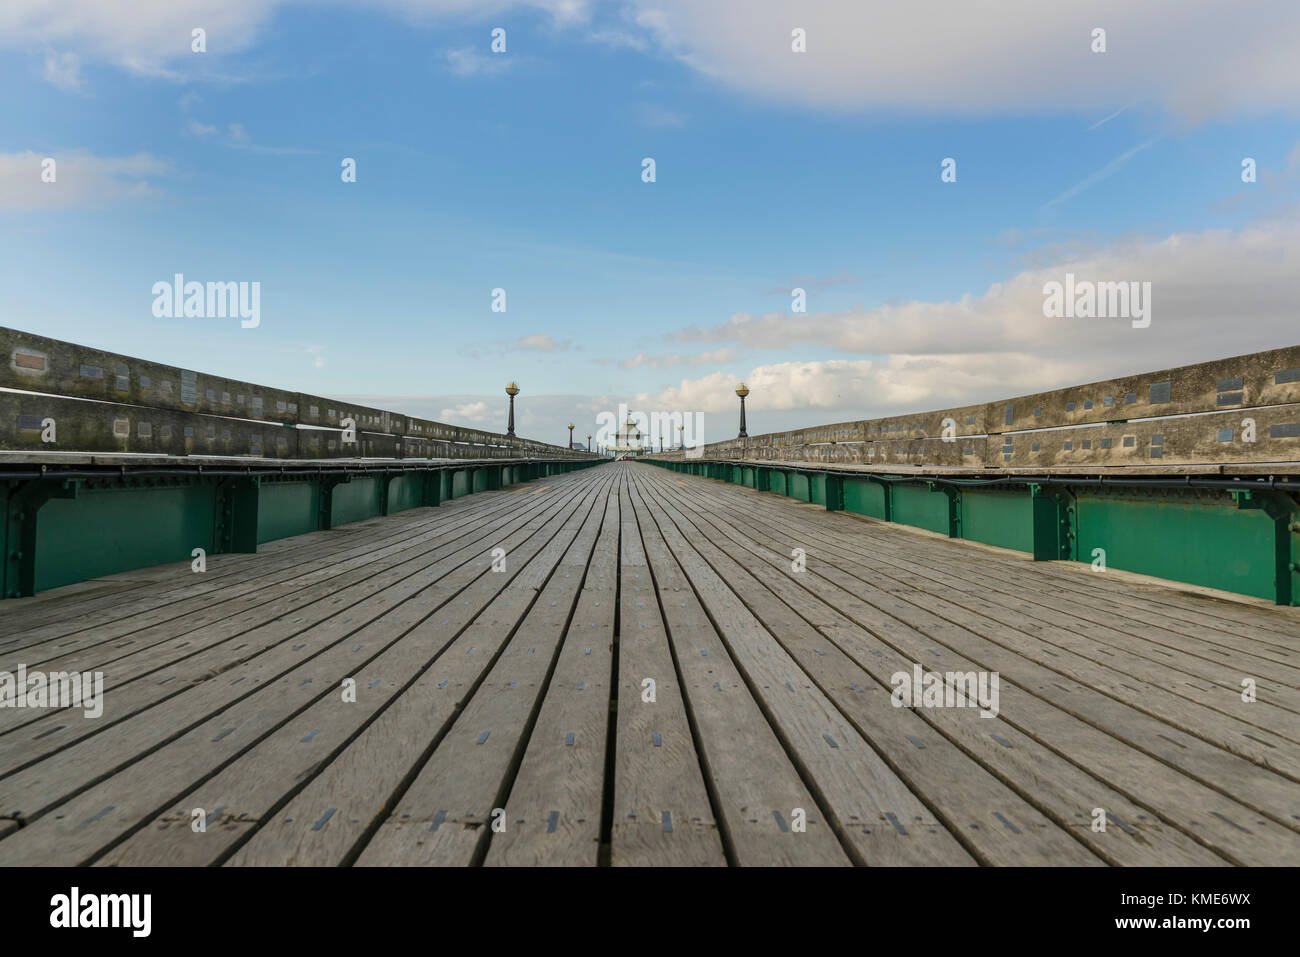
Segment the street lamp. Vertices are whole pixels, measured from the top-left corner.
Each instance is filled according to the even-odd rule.
[[[571,450],[573,447],[573,431],[574,427],[575,427],[573,423],[569,423],[567,427],[568,427],[570,433],[569,440],[569,444],[568,446]]]
[[[679,435],[679,448],[684,449],[684,426],[678,425]]]
[[[514,381],[510,381],[505,388],[505,392],[509,397],[509,413],[507,435],[512,437],[515,436],[514,413],[514,398],[520,391],[518,386]]]
[[[745,399],[750,393],[749,387],[742,382],[737,387],[735,391],[740,399],[740,427],[738,437],[743,438],[747,437],[745,410]]]
[[[586,437],[587,439],[587,450],[589,454],[591,451],[591,442],[592,436],[589,432]]]

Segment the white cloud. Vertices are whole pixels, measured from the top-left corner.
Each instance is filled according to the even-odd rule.
[[[446,65],[450,72],[459,77],[494,76],[504,73],[517,61],[507,54],[492,53],[475,47],[463,47],[456,49],[445,51],[444,58]]]
[[[521,351],[532,351],[545,352],[566,351],[572,344],[567,340],[562,343],[557,341],[553,336],[543,333],[536,333],[521,337],[516,342],[514,348]]]
[[[888,5],[848,2],[810,4],[801,0],[629,0],[622,6],[605,5],[597,22],[587,0],[332,0],[421,23],[454,19],[485,24],[512,11],[543,10],[559,25],[581,28],[583,38],[620,49],[659,45],[696,70],[729,87],[766,99],[834,109],[904,109],[945,114],[1019,113],[1070,110],[1105,116],[1129,104],[1147,103],[1192,120],[1235,112],[1294,111],[1300,104],[1300,4],[1268,0],[1146,0],[1056,0],[1002,0],[995,5],[946,0]],[[104,60],[142,74],[178,79],[205,69],[204,61],[251,47],[286,0],[135,0],[130,4],[107,4],[99,0],[7,0],[0,8],[0,46],[70,49],[84,59]],[[448,53],[451,69],[472,73],[491,68],[485,33],[482,47]],[[208,54],[190,54],[190,30],[199,24],[208,31]],[[1107,31],[1108,53],[1091,52],[1091,30],[1101,24]],[[807,31],[807,53],[791,53],[790,33],[797,26]]]
[[[456,424],[468,421],[477,424],[483,424],[490,415],[486,401],[476,401],[461,404],[453,407],[442,409],[437,420],[450,424]]]
[[[226,147],[260,154],[279,155],[317,155],[319,151],[305,148],[265,146],[253,142],[251,136],[241,123],[231,123],[227,125],[225,137],[219,137],[220,131],[217,126],[202,123],[197,120],[191,120],[187,127],[192,135],[202,138],[219,136],[215,141]]]
[[[149,177],[169,174],[172,168],[165,162],[144,152],[126,157],[98,157],[82,151],[57,151],[47,154],[26,151],[20,153],[0,154],[0,209],[68,208],[105,205],[119,200],[152,196],[160,192],[150,184]],[[48,158],[54,160],[55,182],[42,181],[43,162]]]
[[[682,114],[651,104],[641,104],[637,110],[642,124],[652,128],[682,128],[685,124],[685,118]]]
[[[1026,270],[977,294],[946,302],[916,301],[806,316],[777,312],[756,316],[739,314],[716,326],[682,330],[674,338],[699,342],[730,342],[789,354],[803,344],[866,357],[764,365],[751,370],[682,380],[678,385],[640,398],[657,407],[719,411],[735,405],[734,384],[743,377],[754,391],[753,408],[847,410],[856,415],[929,410],[996,399],[1021,393],[1253,352],[1300,343],[1295,304],[1300,295],[1300,224],[1282,220],[1235,231],[1217,230],[1173,235],[1159,241],[1128,241],[1044,268]],[[1063,280],[1067,271],[1084,280],[1151,282],[1151,327],[1134,329],[1129,321],[1112,319],[1051,319],[1043,316],[1044,283]]]
[[[502,356],[510,353],[519,352],[557,353],[580,349],[570,339],[558,340],[548,333],[533,333],[510,340],[498,340],[462,349],[462,354],[469,358],[482,358],[486,356]]]
[[[202,76],[215,58],[244,51],[257,42],[279,9],[290,6],[288,0],[135,0],[128,3],[109,3],[99,0],[6,0],[0,6],[0,47],[21,48],[56,44],[61,48],[72,48],[85,58],[112,63],[133,73],[179,81],[191,75]],[[562,25],[586,23],[591,14],[586,0],[335,0],[340,4],[423,22],[455,17],[478,20],[519,8],[541,10]],[[207,54],[191,53],[191,30],[201,26],[207,33]]]
[[[191,29],[202,26],[208,33],[208,50],[220,53],[237,51],[248,47],[277,4],[268,0],[135,0],[128,4],[115,4],[94,0],[8,0],[0,6],[0,46],[21,47],[44,43],[73,48],[86,58],[110,62],[141,74],[162,74],[167,64],[189,61],[197,66],[200,58],[190,52]]]
[[[713,351],[694,355],[689,355],[678,353],[667,355],[654,356],[641,353],[630,359],[619,360],[617,364],[620,369],[629,370],[641,367],[654,368],[668,368],[684,366],[693,367],[718,364],[731,361],[735,356],[735,350],[727,347]]]
[[[61,54],[49,52],[45,54],[43,76],[46,81],[62,89],[69,90],[78,90],[81,86],[81,59],[75,54],[66,52]]]
[[[774,100],[839,109],[909,109],[946,114],[1080,111],[1108,113],[1126,104],[1145,99],[1192,120],[1233,111],[1295,110],[1300,101],[1300,4],[1247,0],[1226,4],[1216,0],[1074,0],[1003,0],[991,5],[958,0],[904,3],[808,3],[795,0],[634,0],[638,23],[688,65],[730,87]],[[1107,30],[1107,53],[1091,52],[1091,30],[1100,25]],[[791,52],[791,30],[798,26],[807,32],[807,53]]]

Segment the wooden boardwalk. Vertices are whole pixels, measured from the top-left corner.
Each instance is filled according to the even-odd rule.
[[[75,709],[0,709],[0,865],[340,865],[1018,865],[1293,864],[1300,860],[1300,611],[1234,602],[958,542],[644,464],[609,464],[264,545],[257,555],[214,555],[202,575],[183,562],[85,583],[0,605],[0,671],[103,671],[106,703],[99,719]],[[969,707],[894,707],[892,678],[920,666],[927,672],[998,672],[997,716]],[[1242,701],[1242,680],[1254,679],[1257,701]]]

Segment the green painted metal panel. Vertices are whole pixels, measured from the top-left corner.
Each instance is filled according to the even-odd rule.
[[[809,500],[815,503],[825,505],[827,504],[827,476],[823,474],[813,474],[809,476]]]
[[[380,478],[372,477],[354,477],[352,481],[334,486],[333,493],[331,523],[333,527],[374,517],[379,514],[378,499]]]
[[[882,519],[885,519],[885,492],[881,483],[847,478],[844,483],[844,498],[845,510]]]
[[[153,565],[190,560],[193,548],[214,552],[214,487],[208,484],[187,487],[83,490],[76,499],[51,499],[41,508],[37,522],[35,584],[38,591],[105,575]]]
[[[1004,491],[964,489],[962,493],[962,537],[986,544],[1033,553],[1033,508],[1028,490]]]
[[[895,484],[892,489],[893,498],[892,505],[894,521],[948,535],[949,500],[943,492],[929,491],[926,487],[903,484]]]
[[[468,493],[468,473],[465,469],[456,470],[451,473],[451,497],[460,497]]]
[[[319,499],[317,482],[264,482],[260,489],[257,537],[258,544],[317,530]]]
[[[488,478],[486,469],[481,468],[474,470],[472,477],[473,484],[472,489],[475,492],[485,491],[488,487]]]
[[[423,475],[419,473],[408,473],[392,479],[389,485],[388,511],[392,513],[420,506],[422,502],[422,493]]]
[[[1077,498],[1078,560],[1092,563],[1094,548],[1104,548],[1106,566],[1271,599],[1275,596],[1275,565],[1269,560],[1274,550],[1274,523],[1262,510],[1237,510],[1227,495],[1215,498],[1183,496],[1175,497],[1080,493]]]
[[[787,493],[790,496],[805,501],[809,501],[809,478],[806,473],[790,472],[787,479],[788,488]]]

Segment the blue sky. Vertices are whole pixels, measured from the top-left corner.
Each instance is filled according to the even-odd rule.
[[[929,41],[878,75],[853,46],[826,51],[831,34],[854,29],[861,5],[820,3],[814,18],[797,5],[713,3],[347,3],[141,4],[139,24],[104,24],[85,7],[23,1],[0,22],[0,172],[0,319],[4,325],[257,382],[325,394],[380,396],[405,411],[502,429],[505,380],[520,381],[521,430],[551,440],[566,419],[586,423],[621,400],[654,409],[706,410],[729,429],[730,384],[751,379],[750,432],[954,404],[1294,342],[1295,186],[1300,129],[1284,83],[1272,88],[1298,18],[1265,4],[1238,60],[1171,75],[1160,59],[1184,61],[1216,28],[1170,37],[1152,20],[1110,11],[1112,51],[1094,55],[1077,16],[1037,26],[1023,42],[1062,46],[1039,63],[959,62]],[[1045,328],[1025,291],[1068,268],[1158,281],[1155,330]],[[151,285],[178,272],[195,281],[260,281],[263,318],[255,330],[224,319],[154,318]],[[1259,71],[1252,97],[1214,79],[1244,63]],[[1236,261],[1270,261],[1279,266],[1241,291]],[[805,62],[789,49],[789,26],[812,17]],[[69,185],[39,183],[38,162],[58,157]],[[190,25],[209,23],[206,54],[190,53]],[[791,287],[806,289],[808,315],[790,314]],[[1261,182],[1242,184],[1241,160],[1256,160]],[[340,182],[341,158],[356,158],[357,183]],[[490,53],[492,27],[507,30],[507,52]],[[944,157],[957,160],[957,182],[939,181]],[[655,158],[657,182],[641,182],[641,158]],[[495,287],[506,289],[507,312],[489,310]],[[899,47],[926,24],[899,23]]]

